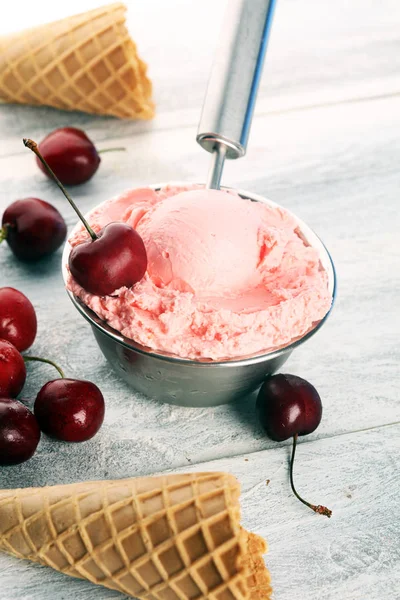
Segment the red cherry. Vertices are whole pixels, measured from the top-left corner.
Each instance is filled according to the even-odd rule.
[[[147,269],[147,254],[142,238],[132,227],[123,223],[110,223],[97,234],[97,239],[88,241],[75,246],[72,250],[69,257],[69,265],[71,273],[76,280],[86,291],[99,296],[110,295],[123,286],[130,287],[142,279]]]
[[[26,368],[23,358],[13,344],[6,340],[0,338],[0,397],[16,397],[21,391],[24,385],[26,377]]]
[[[101,159],[93,143],[83,131],[79,129],[71,127],[66,127],[55,130],[46,136],[39,145],[39,149],[44,158],[62,183],[66,185],[74,185],[83,183],[89,180],[97,170]],[[37,163],[40,169],[50,178],[49,174],[38,158]]]
[[[35,311],[33,306],[27,297],[19,291],[10,287],[0,288],[0,337],[12,343],[19,351],[23,351],[31,346],[36,336],[37,330],[37,320]]]
[[[2,466],[19,464],[31,458],[37,448],[40,438],[40,430],[34,415],[19,401],[8,398],[0,398],[0,465]]]
[[[0,241],[5,238],[14,254],[20,259],[26,261],[34,261],[52,253],[60,247],[66,237],[67,230],[65,222],[58,210],[47,202],[36,198],[26,198],[12,203],[5,211],[2,218],[2,224],[3,228],[0,232]]]
[[[320,397],[315,387],[302,378],[292,375],[278,374],[267,379],[260,390],[257,401],[257,409],[260,421],[269,437],[276,441],[283,441],[297,434],[301,436],[313,432],[319,425],[322,415],[322,405]]]
[[[34,412],[42,432],[60,440],[72,442],[82,442],[90,439],[98,432],[104,420],[105,408],[103,395],[96,385],[88,381],[69,379],[56,379],[45,384],[39,392],[35,401]]]
[[[333,512],[324,506],[311,504],[303,499],[296,491],[293,478],[293,468],[298,436],[306,435],[314,431],[320,423],[322,415],[322,405],[320,397],[315,387],[302,378],[292,375],[279,374],[269,377],[263,384],[258,395],[256,407],[260,421],[268,436],[275,441],[283,441],[293,436],[293,446],[290,464],[290,480],[292,491],[299,500],[315,512],[330,517]]]

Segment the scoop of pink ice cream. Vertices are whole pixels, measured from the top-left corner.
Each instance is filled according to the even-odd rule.
[[[185,358],[209,358],[218,360],[275,350],[304,335],[328,312],[331,302],[327,274],[321,266],[317,250],[310,246],[299,233],[297,220],[282,208],[241,198],[236,192],[207,190],[198,186],[167,186],[158,191],[147,188],[132,190],[101,205],[88,215],[88,220],[96,232],[115,219],[130,224],[143,237],[148,257],[148,271],[142,280],[130,289],[122,288],[111,296],[100,297],[89,294],[70,276],[67,284],[69,289],[111,326],[127,337],[155,351],[164,351]],[[69,240],[75,246],[88,236],[81,227]]]
[[[231,295],[259,283],[261,279],[258,269],[261,250],[259,240],[262,221],[259,211],[255,210],[251,202],[244,202],[238,195],[214,190],[202,190],[198,189],[184,192],[156,205],[143,216],[136,228],[145,242],[148,258],[148,273],[155,285],[185,292],[191,292],[198,297],[207,296]]]

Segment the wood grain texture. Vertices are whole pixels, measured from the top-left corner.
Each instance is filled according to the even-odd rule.
[[[60,361],[68,376],[91,379],[99,385],[107,401],[106,421],[98,437],[79,445],[56,443],[43,436],[38,452],[30,462],[10,469],[0,468],[0,488],[61,483],[86,479],[123,477],[186,468],[224,468],[238,475],[244,487],[243,508],[245,525],[267,536],[271,550],[268,563],[273,573],[276,599],[400,600],[398,490],[399,428],[400,416],[399,389],[400,215],[398,211],[400,142],[399,6],[396,0],[339,2],[280,0],[248,151],[245,159],[226,164],[223,183],[266,195],[299,215],[320,235],[333,255],[339,278],[339,296],[333,314],[322,330],[293,355],[284,370],[304,376],[317,386],[325,403],[322,425],[300,445],[296,474],[300,489],[310,498],[327,504],[336,511],[331,522],[308,513],[288,492],[286,463],[288,448],[267,440],[256,422],[253,396],[234,405],[207,409],[189,409],[164,405],[134,393],[114,375],[100,353],[88,327],[70,303],[63,288],[59,266],[61,253],[34,265],[19,264],[4,245],[0,247],[0,286],[12,285],[28,295],[38,311],[39,333],[31,352]],[[61,210],[71,228],[77,219],[54,186],[38,171],[32,155],[21,145],[23,135],[40,140],[50,129],[68,124],[83,127],[100,147],[127,146],[125,153],[105,154],[95,179],[71,190],[84,213],[94,205],[130,187],[170,180],[205,181],[209,157],[195,143],[196,126],[225,3],[208,0],[198,2],[149,0],[129,4],[129,24],[144,58],[150,63],[159,113],[154,123],[135,123],[43,108],[0,105],[0,214],[12,200],[32,195],[50,201]],[[0,556],[0,600],[56,600],[70,598],[73,583],[53,572]],[[66,15],[65,5],[54,3],[43,9],[40,0],[30,11],[21,11],[21,0],[14,0],[0,24],[0,34],[29,24]],[[28,365],[29,377],[22,396],[29,406],[45,380],[57,376],[48,366]],[[121,596],[74,581],[76,598],[116,598]],[[68,2],[70,13],[98,5],[94,0]]]
[[[400,111],[396,99],[384,99],[297,112],[285,117],[278,115],[257,118],[254,123],[253,142],[247,158],[227,166],[224,181],[267,195],[297,213],[319,233],[333,254],[339,276],[339,294],[337,304],[329,321],[319,333],[293,355],[285,368],[310,379],[320,391],[324,402],[324,419],[314,437],[327,436],[400,421],[400,407],[397,398],[399,352],[397,318],[400,291],[399,248],[398,232],[400,225],[397,201],[400,178],[397,168],[399,145],[396,132],[400,126]],[[34,266],[18,264],[4,246],[0,249],[1,265],[0,283],[9,282],[28,294],[38,309],[39,333],[32,352],[59,360],[69,375],[92,379],[99,384],[105,395],[108,408],[105,424],[99,436],[84,446],[67,446],[68,462],[63,457],[63,447],[43,440],[38,453],[31,462],[16,468],[4,479],[4,486],[13,487],[21,481],[43,483],[82,477],[79,470],[83,452],[89,456],[84,477],[111,476],[117,455],[122,474],[149,473],[153,471],[269,447],[273,445],[258,428],[254,413],[254,398],[245,399],[236,406],[202,410],[164,406],[136,395],[112,373],[99,351],[88,326],[76,312],[64,293],[59,268],[60,254]],[[179,130],[171,143],[169,133],[160,131],[136,138],[134,144],[125,138],[128,152],[106,155],[96,177],[89,184],[74,189],[74,194],[84,211],[116,192],[146,182],[176,178],[201,181],[206,171],[208,157],[198,149],[185,130]],[[4,204],[18,191],[18,198],[34,193],[54,203],[66,215],[70,226],[75,222],[75,217],[58,192],[39,172],[27,149],[24,154],[1,160],[8,165],[1,173],[1,192]],[[46,377],[53,375],[49,367],[29,366],[29,379],[23,395],[33,397]],[[49,472],[45,457],[49,451],[55,467]],[[382,156],[382,143],[391,148]],[[165,147],[169,143],[169,156],[165,159]],[[380,115],[379,122],[371,118],[371,114]]]
[[[299,444],[294,477],[302,494],[310,500],[327,504],[334,511],[331,519],[316,515],[297,501],[290,492],[287,465],[289,450],[281,447],[252,454],[205,463],[198,466],[203,470],[226,470],[236,474],[242,486],[242,522],[245,527],[265,537],[269,546],[266,563],[271,572],[275,600],[336,600],[399,600],[400,546],[400,521],[394,508],[398,506],[400,445],[400,425]],[[71,597],[101,600],[124,598],[118,594],[62,575],[44,567],[2,556],[0,562],[0,598],[10,600],[15,597],[21,600],[66,599]]]
[[[309,0],[305,3],[294,0],[279,0],[268,50],[268,54],[255,114],[271,113],[365,97],[400,94],[400,61],[399,42],[400,13],[397,0],[370,1],[366,6],[365,0],[336,0]],[[184,126],[197,126],[213,56],[227,2],[222,0],[169,0],[128,1],[128,26],[143,58],[148,62],[157,106],[157,118],[151,123],[120,121],[113,118],[95,117],[79,113],[68,114],[49,108],[32,108],[30,112],[20,105],[2,106],[0,113],[0,127],[4,143],[0,145],[0,155],[22,151],[18,137],[41,137],[44,132],[67,124],[88,128],[95,141],[109,140],[110,135],[128,137],[158,129],[169,130],[171,139],[176,128]],[[72,0],[67,4],[38,0],[34,7],[27,7],[25,0],[15,0],[7,6],[7,17],[0,21],[0,35],[93,8],[99,5],[97,0]]]

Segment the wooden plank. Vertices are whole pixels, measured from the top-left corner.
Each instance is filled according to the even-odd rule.
[[[397,600],[400,596],[400,521],[398,515],[398,492],[400,488],[400,425],[377,430],[310,442],[303,440],[298,449],[295,477],[299,490],[309,500],[327,504],[334,511],[331,519],[316,515],[297,501],[290,492],[287,467],[288,449],[283,446],[247,456],[220,460],[199,465],[195,469],[208,470],[227,470],[236,475],[242,484],[242,514],[244,527],[263,535],[270,545],[265,564],[270,568],[276,600],[291,600],[295,598],[307,600]],[[0,559],[0,599],[39,600],[61,600],[72,597],[101,600],[122,598],[122,596],[67,577],[48,569],[2,555]],[[108,474],[115,477],[125,474],[117,467]],[[86,478],[86,470],[82,468],[80,480]],[[133,468],[129,474],[136,474]]]
[[[284,369],[310,379],[321,392],[325,411],[320,428],[299,447],[296,477],[300,491],[311,500],[322,501],[335,510],[331,521],[310,513],[290,495],[287,478],[288,447],[268,441],[256,423],[253,396],[233,406],[197,410],[168,406],[135,394],[110,371],[92,337],[89,328],[76,313],[65,295],[59,270],[60,253],[35,265],[17,264],[5,246],[0,248],[0,285],[14,285],[33,300],[39,315],[39,334],[33,351],[60,361],[68,375],[95,380],[108,401],[106,419],[100,434],[87,443],[79,445],[56,443],[43,436],[37,455],[23,466],[0,470],[0,488],[65,482],[82,479],[131,476],[181,468],[227,469],[237,474],[243,486],[243,524],[267,537],[271,548],[267,561],[273,576],[277,599],[326,600],[400,600],[400,535],[398,513],[399,467],[399,425],[377,427],[400,421],[398,317],[400,294],[399,190],[400,56],[398,51],[400,12],[397,0],[366,4],[363,0],[309,0],[306,4],[291,0],[280,0],[247,157],[227,165],[223,182],[267,195],[297,213],[319,233],[334,256],[339,278],[339,298],[332,317],[320,333],[294,354]],[[125,145],[128,152],[105,155],[99,171],[90,183],[72,190],[83,211],[128,187],[177,179],[204,181],[209,158],[193,141],[225,3],[206,0],[199,2],[147,0],[129,6],[129,24],[154,81],[158,115],[153,123],[134,123],[48,109],[11,106],[0,106],[0,213],[13,199],[33,195],[53,202],[66,216],[70,227],[76,220],[52,184],[42,177],[20,139],[26,135],[40,140],[48,130],[65,125],[82,126],[100,146]],[[121,596],[3,556],[0,560],[0,600],[56,600],[70,598],[73,587],[76,597],[113,599]],[[28,5],[20,0],[13,0],[0,24],[0,33],[64,16],[66,7],[60,3]],[[48,366],[29,366],[29,379],[22,395],[30,406],[42,383],[55,375]],[[97,0],[69,0],[69,14],[97,6]]]
[[[270,196],[303,217],[320,235],[333,253],[339,276],[339,296],[332,317],[316,336],[293,354],[284,369],[309,379],[320,390],[324,405],[324,418],[314,437],[324,437],[400,421],[400,405],[397,400],[399,354],[397,309],[400,299],[398,190],[400,186],[400,175],[398,171],[400,108],[395,98],[294,113],[289,116],[257,117],[248,157],[227,166],[225,181]],[[106,477],[119,465],[121,474],[133,472],[139,474],[264,449],[273,445],[258,428],[254,408],[254,396],[235,405],[202,410],[165,406],[136,394],[113,374],[99,351],[88,326],[74,310],[64,291],[59,268],[60,253],[33,266],[17,263],[4,245],[0,250],[0,285],[12,285],[25,292],[33,301],[39,316],[39,333],[33,349],[35,353],[58,360],[68,375],[95,380],[104,393],[108,408],[104,427],[98,436],[83,446],[66,446],[43,439],[38,454],[28,464],[0,473],[0,485],[40,484],[78,478],[83,460],[89,478]],[[150,136],[140,136],[127,152],[106,156],[95,178],[86,185],[72,190],[83,211],[123,189],[153,180],[185,179],[202,180],[206,172],[208,157],[194,143],[189,131],[177,131],[172,138],[168,132],[155,132]],[[39,172],[27,149],[24,155],[0,160],[0,210],[15,198],[34,195],[53,202],[67,217],[71,226],[76,220],[58,192]],[[48,367],[31,365],[23,396],[31,402],[46,379],[56,375]]]
[[[398,50],[400,17],[398,0],[371,1],[366,9],[364,0],[339,0],[333,3],[328,0],[309,0],[306,4],[293,0],[279,0],[256,111],[260,114],[290,110],[298,107],[340,102],[351,99],[400,93],[400,54]],[[147,0],[129,5],[128,23],[142,55],[149,64],[158,111],[153,123],[139,123],[74,113],[70,114],[51,109],[14,106],[0,106],[0,127],[5,144],[0,144],[0,153],[21,152],[18,138],[28,135],[40,139],[45,132],[64,125],[84,127],[98,143],[112,136],[132,138],[140,132],[197,125],[226,3],[213,0],[200,0],[196,2]],[[50,5],[29,6],[22,0],[18,0],[8,5],[7,16],[0,24],[0,34],[59,18],[97,6],[97,0],[73,0],[66,5],[54,2]]]

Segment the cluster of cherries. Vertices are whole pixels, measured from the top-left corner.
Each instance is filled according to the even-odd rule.
[[[99,154],[94,145],[83,131],[73,128],[64,128],[53,131],[38,145],[30,139],[24,139],[24,144],[36,154],[38,164],[42,171],[55,181],[77,214],[89,234],[88,241],[80,244],[73,248],[69,256],[69,268],[76,281],[88,292],[98,295],[107,295],[124,286],[130,287],[142,279],[147,269],[147,257],[143,240],[133,228],[124,223],[114,222],[107,225],[97,233],[89,225],[65,189],[64,184],[80,184],[91,178],[98,168],[100,161]],[[37,260],[49,255],[59,248],[66,238],[67,229],[63,217],[55,207],[45,201],[35,198],[26,198],[14,202],[4,211],[0,233],[0,242],[6,240],[12,251],[20,260],[29,261]]]
[[[36,336],[37,322],[35,310],[26,296],[12,288],[0,288],[0,465],[12,465],[21,463],[32,457],[38,445],[41,432],[63,441],[80,442],[88,440],[94,436],[102,425],[105,409],[103,396],[97,386],[90,382],[65,378],[62,370],[51,360],[20,354],[31,346]],[[71,273],[82,287],[93,294],[106,295],[123,286],[130,287],[142,278],[147,268],[147,258],[143,241],[134,229],[123,223],[111,223],[95,234],[65,190],[64,184],[80,184],[90,179],[99,167],[100,157],[94,145],[83,131],[73,128],[64,128],[52,132],[41,142],[40,148],[31,140],[24,140],[24,144],[36,154],[38,164],[42,171],[57,183],[88,231],[89,239],[72,250],[69,259]],[[34,261],[49,255],[58,249],[66,238],[67,228],[63,217],[53,205],[36,198],[27,198],[12,203],[3,214],[0,241],[6,240],[16,257],[24,261]],[[39,361],[51,364],[58,370],[60,378],[47,382],[36,396],[32,413],[23,402],[15,399],[23,389],[26,377],[25,362]]]
[[[17,258],[24,261],[34,261],[51,254],[59,248],[66,238],[67,229],[64,219],[57,209],[49,203],[37,198],[30,197],[13,202],[5,211],[2,218],[2,228],[0,232],[0,239],[6,241]],[[100,157],[94,145],[85,133],[79,129],[66,127],[54,131],[44,138],[39,147],[45,159],[63,183],[67,185],[79,184],[89,180],[98,169],[100,162]],[[44,173],[49,176],[47,170],[37,157],[37,164]]]
[[[2,288],[0,292],[0,404],[0,464],[17,464],[32,457],[39,441],[41,431],[60,440],[77,442],[90,439],[99,429],[104,419],[104,399],[99,389],[92,382],[66,379],[58,366],[48,360],[19,354],[32,344],[36,334],[36,316],[32,305],[24,295],[11,288]],[[146,250],[141,238],[133,228],[123,223],[111,223],[95,233],[70,197],[63,185],[76,185],[89,180],[98,169],[100,162],[99,152],[84,132],[74,128],[64,128],[53,131],[39,145],[26,138],[23,143],[36,154],[37,164],[44,173],[55,181],[81,220],[89,235],[88,241],[75,246],[69,255],[69,268],[76,281],[88,292],[102,296],[111,294],[122,286],[131,287],[142,278],[147,268]],[[300,497],[295,488],[293,478],[293,467],[298,436],[310,434],[318,427],[322,416],[322,405],[318,392],[310,383],[296,376],[279,374],[268,378],[260,390],[257,401],[257,410],[260,421],[270,439],[281,441],[294,437],[290,466],[290,480],[292,489],[297,498],[317,513],[331,517],[331,511],[324,506],[310,504]],[[6,239],[11,249],[20,260],[30,261],[39,259],[57,250],[66,238],[65,220],[54,206],[36,198],[28,198],[12,203],[3,214],[0,241]],[[38,360],[54,364],[62,378],[48,382],[39,392],[34,403],[34,415],[24,404],[14,399],[22,390],[26,376],[25,361]]]
[[[100,390],[96,385],[88,381],[65,378],[61,369],[50,360],[32,356],[24,356],[20,353],[29,348],[35,339],[37,331],[37,317],[33,306],[26,296],[14,288],[6,287],[0,289],[0,466],[19,464],[31,458],[39,443],[41,432],[59,440],[73,442],[82,442],[90,439],[97,433],[103,423],[105,410],[104,399]],[[25,362],[38,361],[51,364],[59,371],[60,378],[49,381],[40,389],[34,402],[33,414],[23,402],[15,399],[22,390],[26,379],[26,369]]]

